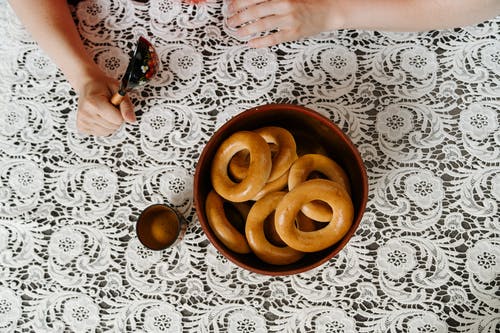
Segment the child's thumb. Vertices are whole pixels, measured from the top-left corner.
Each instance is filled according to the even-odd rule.
[[[127,95],[120,104],[120,110],[123,118],[126,122],[131,123],[136,123],[136,116],[134,111],[134,107]]]

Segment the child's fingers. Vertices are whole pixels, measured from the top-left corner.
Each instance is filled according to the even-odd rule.
[[[286,20],[282,17],[273,15],[256,21],[243,26],[236,31],[236,34],[240,37],[244,37],[254,35],[256,35],[274,30],[283,27],[283,24]]]
[[[247,43],[248,46],[254,48],[259,48],[268,47],[279,44],[283,42],[294,40],[294,38],[290,36],[287,32],[283,31],[279,31],[275,33],[274,33],[261,37],[256,38],[251,40]]]
[[[120,105],[120,111],[123,118],[126,122],[131,123],[136,123],[136,116],[134,111],[134,107],[127,95],[123,100]]]
[[[235,28],[253,21],[257,21],[270,16],[281,16],[286,15],[287,11],[285,10],[286,4],[281,2],[267,1],[247,8],[231,16],[227,20],[228,26]]]

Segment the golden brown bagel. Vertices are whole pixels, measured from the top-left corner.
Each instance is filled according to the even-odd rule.
[[[274,245],[267,240],[264,230],[264,225],[265,221],[269,221],[267,218],[275,209],[278,204],[285,195],[285,192],[274,192],[265,196],[253,205],[248,215],[245,229],[245,233],[250,247],[257,257],[270,264],[279,265],[286,265],[297,261],[304,256],[304,253],[293,249],[287,246],[285,247],[279,247]]]
[[[254,131],[263,137],[266,142],[271,145],[273,144],[277,146],[277,151],[272,158],[272,167],[268,182],[272,182],[276,180],[289,170],[291,165],[298,157],[296,151],[296,144],[293,135],[287,130],[283,128],[274,126],[269,126],[260,128]]]
[[[215,191],[225,199],[234,202],[243,202],[252,199],[264,186],[268,180],[272,168],[271,153],[268,144],[259,134],[248,131],[242,131],[232,134],[228,139],[224,140],[216,152],[211,168],[211,181]],[[250,160],[247,175],[241,182],[237,183],[230,179],[228,172],[228,165],[234,155],[243,150],[248,150],[250,155]]]
[[[205,204],[205,210],[209,224],[216,236],[226,247],[235,252],[244,254],[252,252],[244,235],[239,232],[227,218],[224,209],[224,201],[222,197],[213,190],[208,195]]]
[[[283,189],[287,186],[288,182],[288,171],[287,171],[280,177],[274,181],[266,183],[264,186],[256,195],[252,200],[256,201],[260,199],[267,194],[272,192],[284,190]]]
[[[273,245],[280,246],[282,247],[287,245],[283,241],[279,236],[276,230],[275,226],[274,213],[267,218],[269,221],[264,221],[264,229],[266,237]],[[298,215],[296,217],[296,224],[299,230],[304,231],[312,231],[316,230],[316,222],[306,217],[303,213],[299,211]]]
[[[272,182],[281,177],[284,173],[288,171],[292,163],[298,158],[296,150],[296,144],[293,135],[287,130],[284,128],[273,126],[259,128],[254,131],[263,137],[265,141],[269,144],[272,155],[272,167],[268,182]],[[249,162],[248,157],[248,152],[242,151],[235,155],[229,164],[229,173],[236,181],[245,178]]]
[[[350,195],[350,185],[348,176],[342,168],[333,160],[326,156],[318,154],[306,154],[297,159],[293,164],[290,169],[288,181],[288,187],[291,192],[294,188],[299,184],[307,180],[310,174],[315,171],[319,172],[329,179],[338,183],[344,187]],[[302,209],[302,211],[305,215],[314,220],[324,222],[329,221],[331,216],[331,209],[326,205],[316,202],[306,203]]]
[[[329,180],[321,179],[313,179],[299,184],[284,196],[276,208],[275,215],[275,224],[276,230],[282,240],[289,246],[299,251],[306,252],[314,252],[322,250],[338,242],[348,231],[352,223],[354,215],[354,208],[350,197],[344,187],[338,183]],[[299,230],[295,223],[296,217],[303,205],[314,200],[319,200],[326,203],[330,208],[332,212],[328,224],[324,227],[318,230],[307,232]]]

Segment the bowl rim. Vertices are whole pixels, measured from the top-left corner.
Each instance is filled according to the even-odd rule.
[[[281,103],[270,103],[249,108],[234,116],[217,129],[206,143],[199,157],[195,170],[193,186],[193,196],[196,215],[204,233],[212,245],[226,258],[238,266],[252,272],[264,275],[277,276],[286,276],[306,272],[315,268],[334,258],[345,246],[350,240],[358,228],[366,209],[369,189],[368,178],[366,167],[357,148],[354,144],[351,139],[341,128],[328,118],[316,111],[302,105]],[[351,152],[353,152],[355,162],[360,168],[361,189],[360,196],[361,200],[356,211],[358,213],[352,225],[344,237],[334,245],[335,247],[322,258],[309,264],[299,267],[275,271],[271,271],[252,266],[240,261],[236,260],[233,253],[220,244],[221,243],[210,228],[207,221],[202,222],[203,218],[202,213],[199,209],[204,209],[204,203],[199,202],[198,197],[199,193],[198,189],[200,184],[201,165],[200,161],[205,160],[211,143],[217,140],[224,135],[229,135],[232,133],[226,133],[227,129],[231,127],[241,119],[266,110],[291,110],[304,113],[325,125],[332,130],[346,142]]]

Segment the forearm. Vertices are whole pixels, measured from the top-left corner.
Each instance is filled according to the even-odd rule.
[[[63,72],[68,80],[75,90],[80,91],[87,82],[88,78],[99,73],[99,69],[89,56],[85,49],[70,12],[66,0],[9,0],[10,4],[23,24],[40,46],[57,65]]]
[[[475,24],[500,15],[500,0],[334,0],[336,3],[332,10],[338,9],[331,23],[332,29],[353,29],[399,31],[417,31],[453,28]]]

